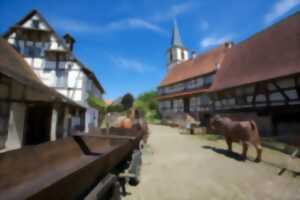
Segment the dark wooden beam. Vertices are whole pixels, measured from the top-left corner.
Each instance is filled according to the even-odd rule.
[[[24,99],[20,98],[22,99],[6,98],[0,98],[0,102],[13,103],[22,103],[27,104],[42,103],[48,103],[52,104],[57,103],[61,103],[56,101],[51,101],[50,103],[50,101],[34,100],[28,100]]]
[[[252,99],[252,103],[251,104],[255,107],[256,98],[258,89],[258,84],[255,84],[254,89],[253,98]]]
[[[268,83],[266,83],[265,86],[264,91],[265,89],[265,95],[267,103],[267,107],[271,106],[270,105],[270,92],[268,88]]]
[[[298,99],[300,98],[300,88],[299,81],[299,77],[296,77],[294,78],[296,91],[297,91]]]
[[[290,101],[289,97],[285,94],[283,90],[276,82],[277,81],[272,81],[272,83],[275,87],[280,93],[284,98],[285,100],[285,104],[288,104],[288,101]]]

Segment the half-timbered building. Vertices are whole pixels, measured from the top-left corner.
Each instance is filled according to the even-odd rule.
[[[202,120],[202,124],[207,125],[209,119],[213,114],[220,113],[231,117],[238,120],[255,120],[261,132],[265,135],[297,133],[299,134],[300,130],[300,81],[299,77],[300,69],[300,12],[299,12],[237,44],[227,43],[197,56],[193,56],[188,60],[172,66],[158,88],[160,111],[163,115],[169,112],[188,112],[198,119]]]
[[[235,118],[240,119],[255,120],[261,130],[265,135],[270,134],[300,134],[300,23],[300,12],[293,15],[240,43],[235,45],[228,51],[216,76],[210,91],[209,95],[212,101],[212,111],[216,113],[223,113]]]
[[[73,51],[75,40],[70,34],[65,34],[63,38],[59,36],[38,11],[33,10],[18,22],[5,33],[4,37],[24,58],[34,71],[37,76],[43,83],[86,108],[86,112],[82,113],[80,117],[73,117],[71,125],[75,130],[83,120],[85,125],[84,130],[87,131],[91,128],[97,126],[98,118],[98,111],[88,104],[88,100],[91,95],[101,99],[104,91],[101,85],[92,71],[90,70],[75,57]]]
[[[19,148],[25,145],[33,145],[48,141],[52,141],[69,135],[72,133],[70,120],[86,110],[84,107],[61,94],[52,88],[47,87],[37,76],[32,69],[20,54],[5,40],[0,37],[0,152]],[[84,123],[79,125],[84,127]]]
[[[210,100],[207,94],[207,92],[212,84],[214,77],[224,58],[226,51],[231,48],[232,44],[231,43],[227,43],[216,48],[208,51],[200,55],[192,54],[191,58],[188,57],[188,51],[182,44],[177,24],[175,22],[172,34],[171,47],[168,51],[168,59],[167,74],[158,87],[159,98],[159,110],[162,115],[168,115],[174,112],[182,112],[191,113],[194,117],[198,118],[204,113],[202,111],[209,111]]]

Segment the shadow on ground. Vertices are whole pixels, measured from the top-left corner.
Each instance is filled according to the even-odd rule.
[[[232,159],[239,161],[245,161],[245,160],[240,154],[233,152],[231,152],[225,149],[218,148],[205,145],[203,146],[202,147],[202,148],[211,150],[217,153],[225,156]]]

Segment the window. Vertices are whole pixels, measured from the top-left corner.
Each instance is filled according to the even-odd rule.
[[[36,29],[40,28],[39,27],[39,20],[32,20],[32,27]]]
[[[181,51],[181,57],[183,61],[185,58],[184,51]]]
[[[179,100],[173,100],[173,111],[178,112],[183,112],[184,109],[183,104],[183,100],[181,99],[177,99]]]
[[[68,70],[72,69],[73,65],[74,64],[70,63],[67,65],[67,68]]]
[[[201,77],[197,79],[197,87],[202,87],[203,85],[203,78]]]
[[[160,110],[162,111],[166,110],[170,110],[171,108],[171,101],[162,101],[164,102],[160,102]]]
[[[68,74],[67,71],[63,70],[57,70],[56,73],[56,86],[59,87],[67,87]]]
[[[25,46],[24,49],[24,56],[27,57],[41,57],[42,55],[42,49],[41,47],[33,46],[29,45],[31,46]]]
[[[200,103],[202,106],[206,106],[209,105],[210,101],[209,97],[207,96],[209,95],[204,94],[200,96]]]
[[[212,84],[213,79],[213,75],[209,75],[205,77],[204,80],[204,86],[208,86]]]
[[[245,96],[237,96],[236,101],[237,99],[237,104],[239,105],[243,105],[247,104],[247,100]]]

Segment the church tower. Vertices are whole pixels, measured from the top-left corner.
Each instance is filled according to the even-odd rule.
[[[173,66],[182,62],[188,60],[188,50],[183,46],[180,35],[178,27],[176,22],[174,19],[174,23],[172,31],[171,46],[168,50],[167,54],[168,58],[168,59],[167,67],[169,71]]]

